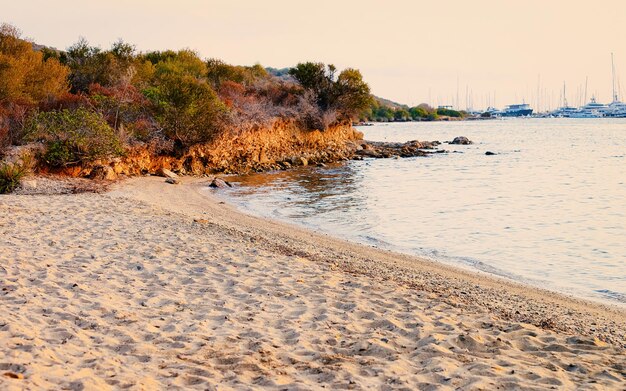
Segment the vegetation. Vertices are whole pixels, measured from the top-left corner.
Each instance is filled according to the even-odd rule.
[[[47,147],[42,157],[45,163],[57,167],[79,164],[122,154],[126,146],[164,140],[164,144],[186,148],[195,144],[207,142],[226,132],[244,132],[270,125],[276,121],[294,121],[304,128],[324,130],[331,126],[353,121],[371,102],[369,89],[358,70],[349,68],[337,73],[335,66],[316,63],[302,63],[291,69],[269,71],[258,64],[251,66],[234,66],[217,59],[204,60],[190,50],[137,53],[134,46],[119,40],[108,51],[92,46],[83,38],[63,51],[38,46],[22,38],[19,29],[5,24],[0,27],[0,153],[7,145],[41,141]]]
[[[47,146],[46,151],[43,156],[43,161],[50,166],[59,167],[78,164],[123,154],[122,143],[114,129],[110,127],[101,114],[89,110],[82,107],[74,110],[61,110],[37,113],[31,117],[29,123],[26,127],[26,140],[41,142]]]
[[[360,114],[359,118],[363,121],[388,122],[395,121],[432,121],[447,117],[454,118],[463,118],[467,115],[465,112],[444,108],[439,108],[435,109],[427,104],[423,104],[413,107],[406,106],[379,98],[375,98],[373,102],[364,110]]]
[[[323,130],[360,119],[392,121],[401,121],[463,115],[457,112],[434,110],[425,104],[412,108],[404,106],[392,107],[380,99],[373,99],[369,87],[357,69],[349,68],[339,71],[335,66],[312,62],[299,63],[295,67],[282,69],[264,68],[258,64],[251,66],[230,65],[218,59],[202,59],[193,50],[137,52],[134,46],[121,40],[116,42],[107,50],[92,46],[83,37],[64,51],[39,46],[22,38],[19,29],[5,24],[0,26],[0,158],[6,146],[40,141],[46,149],[40,157],[43,163],[55,167],[78,165],[122,155],[130,145],[159,145],[159,153],[176,154],[196,144],[209,142],[221,134],[249,132],[272,125],[278,121],[295,123],[305,130]]]
[[[289,70],[289,74],[297,80],[304,89],[308,91],[322,112],[327,113],[333,113],[323,123],[324,128],[336,121],[345,121],[357,117],[360,112],[367,108],[372,101],[369,86],[363,81],[361,73],[357,69],[347,68],[336,77],[337,68],[332,64],[327,66],[322,63],[307,62],[298,64]]]
[[[19,185],[24,176],[30,171],[30,158],[24,158],[21,162],[12,164],[4,163],[0,164],[0,194],[7,194],[13,192]]]

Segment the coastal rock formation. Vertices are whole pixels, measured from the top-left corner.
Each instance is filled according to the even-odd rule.
[[[461,145],[469,145],[474,143],[466,137],[462,136],[457,136],[459,137],[455,137],[451,142],[447,142],[450,144]]]
[[[431,151],[441,143],[437,141],[425,142],[415,140],[404,143],[384,142],[363,142],[355,152],[355,156],[376,158],[407,157],[426,156],[433,153],[441,153],[446,151],[441,150],[435,151]]]
[[[363,134],[348,124],[332,127],[324,131],[303,129],[295,122],[279,122],[270,127],[247,132],[225,134],[209,143],[195,145],[187,149],[178,148],[174,145],[142,145],[130,147],[123,157],[99,160],[81,166],[51,167],[41,164],[36,169],[41,173],[51,173],[74,177],[86,177],[94,179],[113,181],[122,176],[132,176],[152,174],[175,180],[181,175],[191,175],[196,176],[222,174],[243,174],[308,166],[320,166],[327,163],[368,158],[381,158],[426,156],[433,153],[444,153],[444,150],[434,150],[441,143],[437,141],[427,142],[415,140],[403,143],[363,141]],[[12,154],[13,160],[18,156],[26,154],[36,157],[41,156],[42,145],[35,145],[16,148]]]
[[[163,169],[184,175],[239,174],[285,169],[295,166],[301,166],[343,160],[353,155],[358,141],[362,140],[362,134],[348,125],[337,126],[324,131],[302,129],[295,123],[286,122],[276,124],[272,127],[244,133],[240,135],[234,134],[223,135],[209,143],[194,146],[177,156],[156,153],[145,147],[131,148],[120,161],[112,164],[116,172],[126,175],[158,174],[165,177]]]

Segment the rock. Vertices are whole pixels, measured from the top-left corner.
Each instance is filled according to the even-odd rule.
[[[302,157],[292,157],[291,160],[291,164],[294,166],[306,166],[308,165],[308,161],[306,158]]]
[[[164,168],[159,168],[156,173],[159,177],[160,176],[168,178],[178,178],[178,175],[168,169]]]
[[[228,182],[220,178],[214,178],[210,184],[209,183],[209,187],[214,188],[229,188],[233,186]]]
[[[486,153],[484,154],[488,156],[497,155],[496,153],[490,151],[486,151],[488,152],[484,152]]]
[[[462,136],[457,136],[459,137],[455,137],[449,144],[463,145],[469,145],[474,143],[466,137]]]
[[[36,191],[38,187],[38,185],[37,180],[33,179],[24,179],[26,180],[22,180],[20,184],[22,189],[28,192]]]
[[[375,151],[370,147],[369,149],[365,149],[357,151],[357,155],[365,157],[380,158],[383,156],[379,153]]]
[[[175,178],[166,178],[165,182],[171,184],[180,184],[180,180],[179,180]]]
[[[112,167],[108,166],[98,165],[93,168],[90,173],[89,176],[90,179],[99,180],[105,180],[112,181],[117,179],[117,176],[114,171]]]

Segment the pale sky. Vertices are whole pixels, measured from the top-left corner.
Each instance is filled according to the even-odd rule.
[[[107,48],[120,37],[143,51],[186,48],[197,50],[202,57],[217,57],[234,64],[249,65],[256,63],[281,68],[305,61],[320,61],[360,69],[376,95],[412,105],[424,102],[455,105],[465,109],[469,90],[475,108],[484,108],[488,103],[500,107],[524,100],[539,109],[557,106],[565,81],[568,103],[576,105],[582,102],[587,78],[587,99],[595,94],[600,102],[611,101],[611,51],[615,54],[616,71],[622,82],[622,101],[626,92],[626,0],[528,0],[524,1],[484,0],[417,1],[321,0],[307,2],[292,0],[243,1],[157,0],[0,0],[0,21],[14,24],[36,42],[61,49],[66,48],[83,35],[91,44]]]

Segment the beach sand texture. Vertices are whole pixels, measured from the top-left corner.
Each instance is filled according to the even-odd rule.
[[[625,310],[578,300],[500,280],[354,244],[271,221],[243,215],[213,197],[202,195],[202,181],[185,179],[183,185],[166,185],[161,178],[137,178],[121,183],[110,193],[40,196],[0,196],[0,390],[45,389],[212,389],[452,389],[624,389],[626,383]]]

